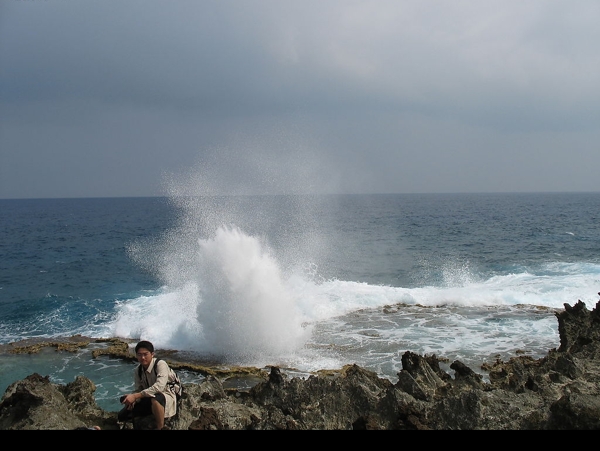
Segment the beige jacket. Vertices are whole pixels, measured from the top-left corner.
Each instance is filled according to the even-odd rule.
[[[169,380],[170,368],[166,361],[162,360],[157,363],[157,359],[153,358],[147,370],[142,372],[142,376],[140,379],[138,370],[139,365],[135,367],[134,374],[134,379],[136,392],[143,392],[146,396],[150,396],[154,397],[156,393],[160,392],[164,394],[166,399],[165,410],[165,418],[168,418],[176,414],[176,395],[170,389],[167,384]],[[157,369],[156,374],[154,371],[154,366],[157,364]]]

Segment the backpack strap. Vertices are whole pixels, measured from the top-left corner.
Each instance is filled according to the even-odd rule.
[[[158,357],[154,363],[153,370],[154,374],[157,375],[157,368],[158,362],[162,359],[158,359]]]

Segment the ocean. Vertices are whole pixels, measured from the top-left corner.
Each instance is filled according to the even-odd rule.
[[[48,199],[0,200],[0,345],[30,338],[50,339],[78,334],[98,338],[150,339],[158,349],[175,349],[225,364],[264,367],[274,364],[300,377],[321,369],[336,369],[353,362],[395,382],[405,351],[461,361],[485,377],[481,364],[525,354],[538,359],[560,344],[555,312],[580,300],[591,310],[597,304],[600,283],[600,193],[501,193],[493,194],[409,194],[290,196],[244,196]],[[48,351],[33,355],[0,355],[0,394],[12,383],[36,371],[58,383],[69,383],[79,374],[89,377],[97,386],[96,398],[103,409],[119,411],[118,396],[131,389],[134,363],[103,357],[92,359],[88,353],[59,353]],[[185,373],[183,382],[202,379],[199,375]]]

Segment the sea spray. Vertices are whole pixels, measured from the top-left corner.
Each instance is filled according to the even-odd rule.
[[[310,336],[313,309],[306,303],[323,303],[323,296],[303,297],[306,292],[315,293],[313,280],[319,277],[313,270],[327,252],[328,244],[319,233],[321,215],[315,213],[316,199],[311,196],[252,195],[222,195],[222,182],[208,166],[201,165],[191,169],[188,173],[175,175],[165,181],[174,214],[174,225],[157,237],[142,237],[129,245],[128,252],[133,261],[163,283],[163,294],[145,300],[142,308],[136,299],[121,307],[112,329],[117,336],[152,339],[157,346],[190,351],[237,363],[251,361],[285,358],[302,348]],[[159,300],[170,305],[166,310],[156,304]],[[136,310],[136,320],[130,313],[131,308]],[[160,320],[153,317],[160,311]],[[299,284],[307,290],[298,290]]]
[[[310,334],[290,286],[276,259],[267,244],[233,226],[224,226],[217,229],[212,238],[199,238],[183,252],[184,247],[170,239],[164,242],[170,244],[162,251],[177,249],[175,253],[161,258],[163,276],[170,279],[172,286],[164,286],[162,294],[122,305],[113,327],[115,336],[152,340],[159,347],[192,351],[225,360],[243,361],[278,357],[292,353],[303,345]]]
[[[111,324],[111,336],[138,340],[143,339],[153,342],[156,347],[164,349],[197,350],[202,350],[202,328],[196,318],[196,308],[198,300],[198,285],[193,283],[189,283],[175,290],[164,287],[157,293],[148,296],[144,296],[118,303],[116,307],[117,313],[116,318]]]
[[[293,351],[302,345],[307,337],[302,325],[302,319],[296,307],[293,296],[285,282],[277,261],[264,244],[255,237],[248,236],[236,227],[223,227],[218,229],[213,239],[199,239],[198,283],[200,288],[197,316],[203,330],[206,343],[214,354],[240,359],[269,355],[279,355]]]

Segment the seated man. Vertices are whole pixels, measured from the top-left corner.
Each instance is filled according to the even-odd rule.
[[[132,418],[153,415],[156,423],[156,429],[161,430],[164,426],[164,420],[176,414],[177,405],[175,393],[172,392],[168,383],[171,371],[169,365],[163,360],[159,360],[154,357],[154,345],[148,341],[140,341],[135,348],[136,356],[139,364],[134,371],[135,392],[121,397],[121,403],[125,405],[124,409],[119,413],[119,421],[126,421],[131,413]]]

